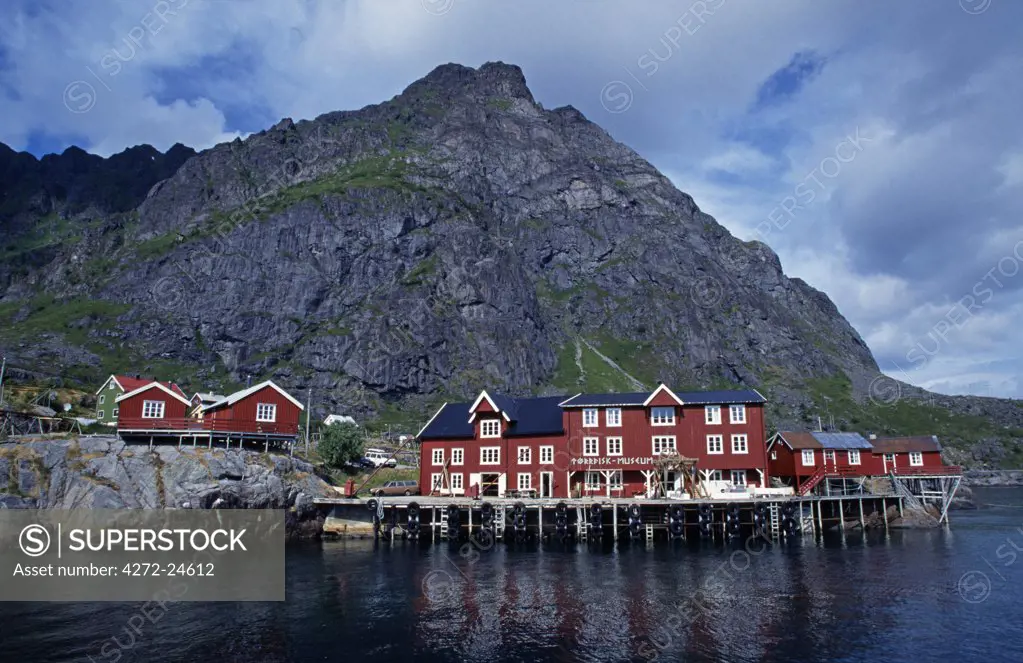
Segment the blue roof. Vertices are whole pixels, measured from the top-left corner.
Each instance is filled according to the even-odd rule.
[[[755,390],[721,390],[715,391],[674,392],[683,403],[695,405],[744,403],[765,403],[766,399]],[[635,392],[612,394],[581,394],[563,402],[563,407],[596,407],[619,406],[641,406],[651,396],[652,392]]]
[[[826,449],[872,449],[871,443],[857,433],[812,432],[811,435]]]
[[[513,398],[505,396],[491,395],[496,405],[513,420],[506,432],[506,436],[541,435],[554,435],[563,433],[562,411],[558,404],[564,400],[565,396],[533,398]],[[475,429],[473,424],[469,422],[471,402],[446,404],[420,434],[420,439],[471,438],[475,437]]]

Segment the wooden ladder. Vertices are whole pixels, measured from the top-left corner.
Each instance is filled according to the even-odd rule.
[[[770,533],[772,538],[778,538],[780,534],[780,523],[779,508],[778,504],[771,504],[768,508]]]

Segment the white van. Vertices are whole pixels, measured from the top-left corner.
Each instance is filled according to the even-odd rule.
[[[397,463],[392,454],[383,450],[374,448],[367,448],[365,451],[365,458],[372,462],[377,467],[384,465],[391,467],[395,467]]]

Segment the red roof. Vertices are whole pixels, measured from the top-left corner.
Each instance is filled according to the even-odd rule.
[[[124,390],[126,394],[134,391],[155,381],[155,380],[147,378],[137,378],[132,376],[118,375],[114,375],[116,380]],[[189,399],[180,388],[175,384],[171,382],[161,381],[161,384],[167,387],[187,400]]]

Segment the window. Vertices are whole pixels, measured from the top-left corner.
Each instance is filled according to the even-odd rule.
[[[532,488],[532,484],[531,480],[532,476],[530,473],[518,473],[518,490],[529,490]]]
[[[618,489],[619,490],[623,487],[622,476],[622,470],[615,470],[610,473],[608,480],[609,487],[614,490]]]
[[[441,449],[432,449],[432,465],[444,465],[444,449],[440,448]]]
[[[824,450],[824,459],[826,463],[830,463],[834,464],[835,460],[835,450]]]
[[[710,475],[710,480],[715,481],[723,481],[723,470],[714,470]]]
[[[114,408],[112,411],[112,418],[117,418],[119,415],[119,408]]]
[[[531,448],[529,447],[520,446],[518,449],[518,464],[531,464]]]
[[[113,380],[111,380],[108,384],[108,389],[112,390],[115,388],[115,384]]]
[[[606,425],[610,427],[621,427],[621,408],[608,408],[605,412]]]
[[[500,421],[496,419],[487,419],[481,421],[481,437],[490,438],[500,437],[501,432],[500,429]]]
[[[443,474],[436,473],[431,475],[431,490],[433,491],[440,490],[443,486]]]
[[[653,407],[651,413],[652,425],[659,426],[674,425],[675,421],[675,407]]]
[[[500,447],[481,447],[480,452],[480,464],[485,465],[495,465],[500,463]]]
[[[585,489],[589,491],[595,490],[599,490],[601,484],[600,480],[601,476],[599,472],[593,471],[587,471],[585,477]]]
[[[164,417],[165,405],[164,401],[144,401],[142,417],[147,418],[159,419]]]
[[[105,402],[105,394],[101,394],[99,397],[98,402],[98,404],[103,405]]]
[[[807,466],[813,466],[815,463],[814,458],[814,454],[813,450],[808,449],[802,451],[801,457],[802,465]]]
[[[744,454],[748,453],[748,439],[746,434],[733,434],[731,437],[731,450],[733,454]]]
[[[451,450],[451,465],[464,465],[464,449],[460,448],[456,448]]]
[[[463,489],[463,474],[459,473],[454,473],[450,475],[451,488],[460,490]]]
[[[739,486],[745,486],[747,482],[746,479],[746,470],[731,470],[731,484]]]
[[[710,424],[721,424],[721,407],[718,405],[709,405],[705,407],[705,423]]]
[[[257,405],[256,422],[276,422],[276,410],[277,406],[275,404],[259,403]]]
[[[593,437],[587,437],[583,439],[583,456],[595,456],[599,455],[599,438]]]
[[[588,408],[583,410],[583,427],[594,427],[598,425],[598,409]]]
[[[847,450],[848,462],[849,465],[860,465],[860,451],[856,450]]]
[[[540,446],[540,463],[549,465],[553,463],[554,455],[554,446]]]
[[[723,435],[707,435],[707,453],[713,455],[723,454]]]
[[[622,437],[609,437],[606,439],[607,451],[607,456],[622,456]]]
[[[734,404],[729,406],[730,416],[730,423],[735,424],[742,424],[746,423],[746,406],[743,404]]]
[[[923,457],[922,452],[910,452],[909,456],[910,466],[923,466]]]
[[[102,410],[98,410],[97,413],[97,419],[103,419],[105,415],[104,411]]]
[[[776,450],[772,450],[771,453],[771,460],[777,460],[777,452]]]
[[[655,436],[652,441],[653,441],[652,455],[666,455],[676,453],[676,440],[675,436]]]

